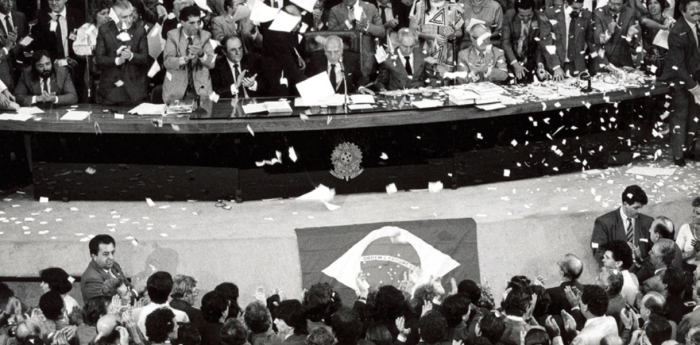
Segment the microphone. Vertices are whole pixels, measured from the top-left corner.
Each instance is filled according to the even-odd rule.
[[[348,97],[348,93],[346,75],[344,69],[344,65],[342,61],[339,62],[339,63],[342,75],[343,75],[344,95],[344,100],[343,102],[344,110],[347,114],[348,110],[348,102],[349,104]]]

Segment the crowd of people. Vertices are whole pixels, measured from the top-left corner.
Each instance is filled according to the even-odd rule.
[[[654,219],[639,212],[647,202],[646,193],[634,184],[623,191],[621,207],[596,219],[591,244],[598,265],[588,268],[576,254],[567,254],[557,262],[562,280],[561,285],[546,287],[541,277],[513,276],[502,297],[497,301],[488,287],[469,280],[451,278],[447,290],[442,284],[443,277],[421,277],[420,270],[412,271],[398,287],[393,285],[370,286],[362,272],[356,278],[357,300],[343,301],[328,283],[317,283],[305,289],[299,299],[287,298],[283,292],[275,291],[268,297],[262,287],[254,292],[255,300],[243,308],[238,305],[239,289],[233,282],[224,282],[202,296],[199,308],[195,305],[199,294],[198,281],[191,276],[158,271],[143,280],[128,280],[115,258],[115,240],[108,235],[97,235],[88,243],[91,260],[80,280],[83,305],[70,296],[74,281],[62,268],[51,267],[40,271],[42,294],[37,306],[26,306],[5,283],[0,283],[0,343],[26,345],[121,345],[138,344],[227,345],[449,345],[550,345],[643,345],[700,344],[700,292],[698,262],[700,258],[700,196],[692,201],[692,221],[681,226],[677,233],[671,219],[661,216]],[[584,269],[598,273],[594,281],[580,281]]]
[[[298,0],[49,0],[0,0],[0,107],[69,105],[79,102],[94,102],[102,104],[133,105],[148,101],[156,103],[224,97],[298,96],[297,84],[314,75],[327,71],[331,85],[337,93],[361,93],[470,82],[522,83],[550,79],[556,80],[603,72],[622,78],[629,69],[640,69],[672,84],[670,127],[674,162],[682,167],[693,150],[687,150],[699,125],[694,120],[700,98],[700,89],[696,81],[700,64],[697,30],[700,13],[700,0],[449,0],[317,0],[313,2]],[[253,21],[250,15],[264,7],[279,13],[265,22]],[[297,23],[290,31],[273,24],[278,20]]]

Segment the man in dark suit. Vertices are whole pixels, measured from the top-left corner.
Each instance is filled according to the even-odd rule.
[[[147,95],[147,84],[146,80],[148,67],[148,55],[147,34],[142,25],[133,25],[133,15],[134,8],[128,0],[117,0],[112,7],[119,19],[119,24],[111,21],[100,27],[95,51],[97,67],[101,70],[99,93],[104,104],[134,104],[142,102]]]
[[[508,10],[505,15],[503,30],[503,36],[502,43],[504,52],[510,66],[518,82],[532,82],[533,78],[533,74],[538,64],[543,63],[538,44],[536,39],[539,35],[539,22],[537,17],[535,5],[533,0],[518,0],[515,4],[515,10]]]
[[[697,43],[698,37],[695,33],[700,22],[700,0],[681,0],[679,4],[682,15],[670,31],[668,42],[669,49],[661,80],[671,82],[674,87],[672,93],[670,122],[671,134],[671,146],[675,164],[679,166],[685,166],[685,158],[693,158],[691,154],[695,136],[687,133],[697,133],[699,124],[693,120],[700,111],[700,84],[700,54]],[[694,31],[691,26],[696,28]]]
[[[615,210],[597,218],[595,222],[591,240],[591,246],[595,257],[598,263],[602,266],[602,259],[605,251],[602,245],[614,240],[619,240],[626,241],[633,250],[635,260],[639,265],[645,257],[646,258],[651,247],[651,243],[649,243],[649,229],[654,219],[639,212],[640,210],[648,201],[647,195],[638,185],[631,185],[626,188],[622,194],[622,206]],[[629,270],[636,273],[636,269],[632,268]]]
[[[5,48],[0,51],[0,78],[9,86],[8,82],[12,80],[12,86],[19,77],[23,69],[22,63],[24,60],[23,52],[24,48],[20,43],[28,34],[28,23],[25,15],[18,11],[12,10],[12,0],[0,0],[0,40]]]
[[[590,50],[595,53],[594,67],[595,71],[606,70],[617,74],[621,67],[634,67],[639,65],[643,54],[641,49],[636,49],[639,45],[641,29],[639,24],[641,20],[638,13],[632,8],[624,4],[624,0],[610,0],[606,5],[595,10],[593,14],[594,30],[593,43]]]
[[[248,54],[244,53],[244,48],[240,38],[236,36],[229,36],[223,40],[225,51],[225,56],[217,59],[212,75],[212,83],[214,91],[223,98],[230,98],[237,97],[241,98],[258,97],[264,94],[264,88],[262,84],[262,78],[257,77],[261,70],[259,55],[252,53]]]
[[[586,47],[591,46],[593,39],[593,32],[591,22],[591,12],[583,7],[584,0],[567,0],[565,7],[557,6],[545,9],[540,22],[540,50],[546,62],[546,67],[552,73],[555,80],[563,80],[567,73],[573,77],[588,70],[587,60],[589,55]],[[544,65],[538,65],[538,75],[544,74]]]
[[[91,239],[89,243],[89,250],[92,259],[81,277],[81,289],[83,301],[87,301],[93,297],[102,296],[102,290],[103,282],[111,278],[122,279],[129,287],[129,282],[123,272],[119,264],[115,261],[114,256],[116,243],[112,237],[104,234],[100,234]]]
[[[347,93],[374,93],[364,86],[367,79],[363,76],[359,61],[359,55],[353,52],[344,50],[344,45],[342,39],[337,36],[334,35],[326,37],[324,44],[324,52],[319,51],[314,53],[305,72],[308,78],[323,72],[327,72],[329,76],[331,83],[336,93],[341,94],[345,94],[345,84],[347,84]]]
[[[32,59],[32,66],[26,69],[19,81],[15,91],[15,96],[19,104],[23,106],[42,105],[42,106],[61,105],[70,105],[78,102],[78,96],[70,76],[66,68],[58,65],[54,67],[53,61],[46,50],[39,50],[34,52]]]
[[[417,43],[417,36],[415,31],[406,28],[399,30],[399,46],[386,59],[381,65],[379,69],[379,74],[376,81],[376,87],[379,91],[396,90],[407,88],[417,88],[426,85],[426,81],[432,71],[432,65],[425,61],[426,57],[422,52],[421,49],[416,47]]]
[[[272,96],[286,96],[298,94],[296,88],[296,84],[306,79],[304,72],[306,65],[302,57],[304,53],[305,42],[303,38],[299,41],[299,31],[301,22],[290,32],[272,31],[263,26],[263,41],[262,58],[264,67],[262,77],[267,89],[267,95]],[[297,7],[293,5],[287,5],[282,10],[293,16],[301,18],[301,13]]]
[[[85,63],[83,59],[79,59],[72,48],[72,42],[75,40],[78,28],[85,22],[84,17],[84,11],[82,12],[78,9],[66,6],[66,0],[53,0],[49,2],[49,11],[40,11],[36,25],[32,29],[32,36],[34,39],[31,46],[33,50],[46,49],[53,58],[57,60],[59,65],[69,68],[80,99],[83,91],[83,79],[85,68]]]
[[[332,8],[329,15],[328,24],[328,29],[332,31],[340,31],[353,30],[362,33],[362,70],[365,75],[369,76],[374,68],[376,60],[374,58],[376,47],[374,43],[374,38],[383,39],[387,35],[384,26],[381,20],[380,14],[375,5],[359,0],[343,0],[343,3],[337,5]]]
[[[572,308],[566,296],[565,290],[567,287],[579,289],[578,290],[583,292],[583,287],[578,280],[583,271],[583,262],[576,256],[572,254],[566,254],[564,258],[560,261],[558,263],[563,282],[558,287],[549,288],[546,290],[551,299],[550,310],[550,314],[555,315],[559,315],[562,309],[570,313]]]

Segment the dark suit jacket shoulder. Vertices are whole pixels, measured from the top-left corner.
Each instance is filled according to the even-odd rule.
[[[140,103],[147,95],[147,83],[148,51],[147,34],[143,26],[136,23],[126,31],[130,37],[130,41],[122,41],[117,38],[119,30],[114,22],[111,21],[99,28],[95,52],[97,65],[101,70],[99,94],[110,103]],[[117,66],[115,61],[118,56],[116,52],[122,46],[129,47],[134,56],[131,60]],[[127,93],[113,92],[120,87]],[[115,85],[120,81],[124,84],[121,86]],[[123,95],[127,95],[129,99],[122,99]]]
[[[348,88],[348,93],[356,93],[358,88],[363,85],[364,81],[365,80],[361,70],[359,54],[347,50],[343,52],[343,68]],[[313,53],[306,69],[307,78],[326,71],[327,69],[328,61],[325,53],[321,50]],[[335,93],[344,93],[344,85],[341,83]]]
[[[175,309],[182,311],[186,313],[191,323],[194,327],[198,329],[204,325],[205,321],[202,316],[201,310],[197,309],[193,307],[188,303],[184,301],[177,299],[172,299],[170,302],[170,306]]]
[[[81,277],[81,289],[83,301],[86,302],[93,297],[100,296],[102,295],[102,290],[103,282],[108,279],[111,278],[109,274],[99,267],[96,262],[91,260],[88,266]],[[111,271],[116,278],[124,280],[128,285],[129,283],[120,266],[117,262],[114,262]]]
[[[603,245],[614,240],[621,240],[626,241],[626,232],[619,208],[614,210],[599,217],[595,220],[594,227],[591,239],[591,244],[596,260],[601,264],[604,252]],[[634,220],[635,228],[635,245],[639,246],[642,255],[642,259],[647,257],[648,253],[651,248],[651,244],[649,238],[649,229],[654,218],[641,214]]]
[[[662,75],[660,79],[665,81],[674,82],[677,87],[688,89],[695,87],[700,78],[700,52],[697,48],[693,32],[689,25],[682,15],[670,31],[668,39],[668,44],[669,50],[666,56],[666,61]]]
[[[219,56],[216,61],[212,74],[212,85],[215,92],[224,98],[231,98],[235,97],[231,91],[231,86],[234,82],[229,60],[224,56]],[[257,74],[256,81],[258,85],[255,91],[248,89],[245,90],[249,97],[262,97],[265,93],[265,84],[261,74],[261,59],[258,54],[250,53],[244,55],[240,63],[240,67],[241,71],[246,70],[246,78]],[[238,96],[243,97],[240,93]]]
[[[50,88],[56,95],[59,101],[54,105],[68,105],[78,103],[77,93],[68,70],[64,67],[53,64],[54,72],[50,79]],[[32,97],[41,95],[41,86],[39,80],[34,80],[32,73],[31,68],[26,68],[23,73],[15,89],[14,93],[18,103],[24,106],[32,106]]]
[[[571,313],[571,306],[568,300],[564,291],[565,287],[570,286],[575,287],[581,291],[583,291],[583,286],[578,282],[573,283],[571,282],[563,282],[559,286],[551,288],[546,289],[546,292],[550,295],[551,301],[549,308],[549,314],[554,315],[559,315],[563,309],[564,310]]]

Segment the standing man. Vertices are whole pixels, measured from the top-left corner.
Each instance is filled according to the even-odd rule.
[[[66,6],[66,0],[50,0],[49,5],[50,11],[40,11],[36,25],[32,29],[32,36],[34,39],[32,46],[33,50],[46,49],[57,62],[59,66],[68,67],[71,71],[71,76],[74,81],[80,99],[83,99],[84,84],[83,79],[85,68],[85,64],[84,60],[78,58],[72,47],[72,43],[76,38],[78,28],[85,23],[84,17],[84,13],[77,9]]]
[[[237,97],[241,98],[258,97],[264,94],[261,82],[262,78],[257,77],[261,70],[259,57],[253,53],[245,54],[242,42],[240,38],[236,36],[229,36],[223,40],[225,51],[225,56],[217,59],[215,67],[213,71],[212,82],[214,91],[223,98],[230,98]]]
[[[416,88],[425,86],[433,67],[426,59],[427,58],[417,46],[417,34],[411,29],[406,28],[399,30],[398,34],[399,46],[392,52],[389,55],[379,68],[379,74],[376,81],[376,86],[379,91],[394,90],[409,88]]]
[[[640,44],[640,36],[641,32],[640,23],[641,19],[635,9],[624,4],[625,0],[610,0],[606,5],[595,10],[593,15],[594,29],[593,45],[590,50],[596,55],[594,68],[596,71],[605,70],[619,75],[622,67],[635,67],[639,65],[643,54]]]
[[[647,256],[651,246],[649,242],[649,231],[653,218],[640,213],[641,208],[647,204],[648,200],[646,193],[638,185],[631,185],[626,188],[622,194],[622,206],[615,210],[597,218],[595,222],[591,240],[591,246],[595,257],[598,263],[602,265],[602,259],[605,252],[603,245],[614,240],[621,240],[627,242],[633,250],[634,256],[638,264]]]
[[[344,45],[342,39],[336,35],[332,35],[327,37],[324,43],[324,50],[313,54],[306,72],[309,78],[325,71],[328,73],[332,86],[337,94],[345,94],[345,84],[347,84],[347,93],[374,93],[362,85],[366,83],[367,78],[363,76],[360,66],[359,55],[353,52],[344,50]]]
[[[100,234],[91,239],[89,243],[89,247],[90,255],[92,259],[81,278],[81,289],[83,301],[87,301],[94,297],[102,295],[103,282],[111,278],[122,279],[128,286],[129,284],[120,266],[115,260],[114,256],[115,252],[115,241],[111,236],[104,234]]]
[[[589,52],[587,48],[591,46],[593,39],[593,32],[591,22],[591,12],[584,8],[584,0],[567,0],[565,5],[547,8],[542,15],[540,34],[540,49],[545,60],[547,69],[552,73],[555,80],[563,80],[567,74],[571,76],[576,76],[581,73],[588,70],[588,58]],[[538,63],[538,75],[545,75],[545,66]]]
[[[111,21],[101,26],[97,37],[96,54],[97,67],[101,70],[99,93],[104,104],[134,104],[141,103],[147,95],[148,46],[147,41],[147,34],[142,25],[133,25],[133,16],[134,8],[128,0],[118,0],[111,6],[119,19],[118,23]]]
[[[264,69],[263,70],[263,80],[266,86],[268,96],[286,96],[298,94],[296,88],[296,84],[305,80],[304,71],[306,67],[306,63],[302,57],[304,54],[305,40],[299,32],[301,25],[301,11],[294,5],[291,4],[284,6],[283,11],[299,19],[299,23],[289,32],[285,32],[269,30],[263,31],[263,43],[262,56]]]
[[[164,64],[167,69],[163,87],[163,98],[166,104],[175,100],[192,99],[199,97],[209,97],[212,91],[209,69],[214,68],[216,55],[210,42],[211,34],[207,31],[200,29],[201,22],[200,11],[197,6],[189,6],[182,9],[179,14],[181,26],[168,32],[167,39],[163,54]]]
[[[515,10],[509,10],[505,15],[503,31],[503,49],[509,64],[512,68],[515,77],[518,83],[523,82],[532,82],[536,66],[543,63],[538,43],[536,39],[539,35],[539,21],[536,12],[535,4],[533,0],[518,0],[515,4]]]
[[[362,33],[362,52],[364,56],[362,58],[362,71],[365,76],[369,76],[376,65],[374,55],[376,48],[374,42],[375,38],[383,39],[387,35],[378,10],[373,4],[358,0],[343,0],[343,2],[333,7],[330,12],[328,22],[329,31],[339,31],[354,30]]]
[[[237,36],[242,39],[244,51],[247,54],[255,52],[259,52],[262,47],[263,38],[257,26],[249,19],[251,12],[244,0],[224,0],[224,8],[226,12],[219,16],[213,18],[211,25],[213,39],[225,44],[224,39],[230,36]]]
[[[13,80],[17,80],[22,72],[22,61],[24,60],[23,51],[23,46],[19,44],[29,33],[28,23],[25,15],[21,12],[13,10],[13,4],[12,0],[0,0],[0,36],[4,42],[4,46],[7,47],[8,40],[13,47],[0,50],[0,57],[3,67],[7,63],[9,68],[9,72]],[[0,73],[0,78],[7,84],[5,72],[4,70]]]
[[[671,145],[674,161],[677,166],[686,166],[685,158],[694,158],[692,148],[698,129],[698,123],[694,120],[700,112],[700,84],[700,53],[698,46],[700,39],[699,23],[700,19],[700,0],[680,0],[679,4],[682,15],[670,31],[668,40],[669,50],[661,79],[672,82],[674,86],[672,93],[670,124],[671,132]]]

